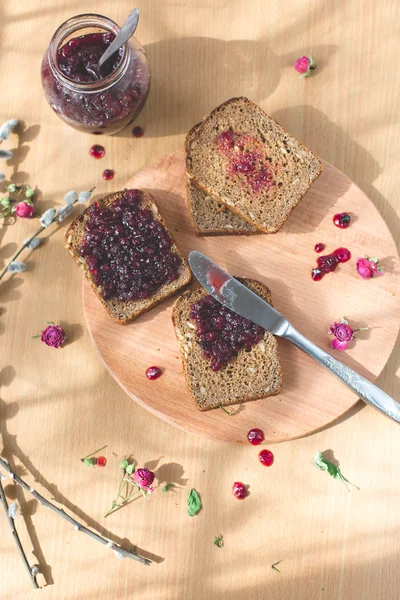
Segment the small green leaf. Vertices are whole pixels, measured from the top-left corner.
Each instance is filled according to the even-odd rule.
[[[119,465],[121,469],[125,471],[129,464],[127,460],[128,459],[123,459],[120,463],[120,465]]]
[[[218,406],[221,410],[229,416],[233,416],[234,412],[233,414],[232,410],[230,411],[226,410],[221,404],[220,402],[218,405]]]
[[[83,461],[86,466],[92,466],[90,467],[94,466],[93,462],[91,458],[85,458],[84,461]]]
[[[44,322],[48,325],[54,325],[56,324],[52,321],[46,321]]]
[[[166,484],[162,489],[161,492],[166,492],[170,489],[175,487],[177,486],[173,483],[168,483],[170,484]]]
[[[135,466],[133,462],[132,464],[128,464],[128,465],[125,470],[127,474],[128,473],[130,475],[135,472]]]
[[[17,189],[17,185],[14,183],[10,183],[6,188],[7,191],[11,193],[15,193]]]
[[[348,324],[348,320],[344,317],[342,317],[341,322],[342,324],[346,324],[346,325]]]
[[[378,257],[372,256],[374,257],[369,257],[368,259],[369,261],[374,263],[377,264],[378,264],[379,260]]]
[[[195,514],[199,512],[202,507],[202,505],[200,497],[196,490],[192,488],[189,494],[187,502],[188,504],[188,513],[190,516],[194,516]]]
[[[283,559],[277,562],[272,565],[271,566],[272,570],[276,571],[276,572],[280,573],[280,571],[277,567],[278,563],[279,565],[281,561],[282,562]]]
[[[224,546],[223,537],[221,533],[218,537],[217,535],[213,540],[213,543],[218,547],[220,548]]]
[[[331,462],[325,459],[319,450],[315,456],[312,462],[313,465],[318,468],[329,473],[332,477],[342,482],[346,487],[349,490],[345,482],[350,483],[347,479],[345,479],[341,472],[339,468]]]
[[[42,336],[40,335],[34,335],[36,336],[31,336],[32,339],[40,338]]]

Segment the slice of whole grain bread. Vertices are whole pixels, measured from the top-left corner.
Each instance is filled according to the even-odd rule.
[[[277,341],[271,332],[265,331],[263,337],[259,343],[253,346],[250,352],[243,349],[239,350],[237,356],[222,369],[218,371],[213,371],[209,360],[204,357],[200,346],[196,338],[196,327],[190,316],[190,310],[192,305],[209,293],[200,287],[186,292],[175,301],[172,318],[179,345],[187,386],[198,410],[204,411],[223,406],[244,402],[278,394],[282,385],[282,376],[279,358]],[[271,295],[267,287],[263,284],[254,280],[237,278],[238,280],[266,301],[272,305]]]
[[[188,178],[194,179],[196,185],[214,198],[225,204],[234,212],[261,231],[268,233],[277,232],[288,217],[291,211],[298,203],[321,172],[322,166],[318,158],[293,137],[284,131],[282,127],[259,107],[245,97],[231,99],[216,108],[196,129],[195,135],[189,132],[186,146],[187,156],[186,166]],[[234,145],[234,151],[248,157],[258,152],[258,163],[251,163],[242,169],[232,168],[226,156],[219,148],[220,135],[226,132],[233,132],[236,138],[240,136],[247,141],[241,146]],[[254,189],[249,183],[251,176],[245,172],[251,164],[255,165],[255,175],[269,174],[271,181],[267,184],[262,184],[261,189]]]
[[[89,217],[89,206],[71,224],[66,233],[66,247],[69,253],[81,269],[91,285],[95,293],[112,319],[120,324],[125,324],[141,315],[188,284],[191,280],[191,271],[176,245],[170,232],[168,232],[173,242],[171,250],[182,258],[177,280],[163,284],[150,298],[129,301],[121,301],[116,298],[104,299],[101,294],[101,288],[94,283],[90,272],[87,267],[85,258],[80,256],[80,250],[86,231],[86,223]],[[145,208],[151,210],[155,218],[168,230],[166,223],[160,214],[153,198],[149,193],[136,190],[136,198],[139,194],[141,208]],[[122,190],[97,201],[101,207],[110,207],[117,200],[123,196],[126,190]]]
[[[259,233],[257,229],[227,208],[227,206],[216,200],[202,190],[195,184],[195,180],[187,179],[187,194],[189,213],[192,225],[195,231],[200,235],[210,235],[229,234],[234,235]],[[199,130],[201,123],[197,123],[189,132],[186,137],[185,144],[186,151]]]

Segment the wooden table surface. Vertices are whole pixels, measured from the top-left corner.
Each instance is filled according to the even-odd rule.
[[[1,382],[0,418],[1,452],[36,489],[101,534],[129,548],[130,543],[155,562],[149,567],[116,557],[27,496],[17,493],[22,514],[15,521],[31,563],[40,563],[41,598],[86,600],[135,598],[139,600],[277,599],[395,600],[399,597],[400,573],[398,562],[400,538],[399,484],[400,431],[397,425],[361,403],[332,427],[306,438],[272,446],[276,462],[269,470],[258,464],[256,447],[221,444],[184,433],[157,419],[130,400],[107,373],[86,331],[82,307],[81,274],[63,249],[63,226],[48,232],[46,243],[29,256],[27,272],[4,279],[0,286]],[[341,0],[336,2],[213,0],[139,2],[141,19],[137,35],[148,53],[153,77],[151,94],[138,123],[146,130],[143,139],[133,139],[129,131],[103,140],[107,157],[96,163],[87,151],[98,138],[81,135],[59,121],[44,100],[40,80],[40,61],[52,34],[61,22],[78,12],[100,12],[121,23],[133,5],[126,0],[95,1],[5,0],[0,5],[1,122],[12,117],[25,121],[21,136],[12,135],[2,148],[15,148],[15,159],[0,165],[12,182],[38,185],[37,210],[60,204],[66,191],[97,186],[98,194],[118,189],[142,166],[182,146],[185,132],[212,108],[229,97],[244,94],[254,100],[321,157],[333,163],[360,186],[381,211],[395,239],[399,240],[399,101],[398,2]],[[159,487],[149,501],[140,500],[104,520],[103,516],[117,489],[119,460],[132,454],[139,463],[155,469],[160,483],[173,482],[184,488],[162,494]],[[17,554],[4,515],[0,511],[0,598],[18,600],[36,597]],[[22,221],[0,230],[2,265],[37,226],[33,221]],[[310,464],[316,451],[331,451],[348,479],[361,488],[350,490]],[[66,326],[69,344],[58,352],[31,338],[50,320]],[[390,394],[400,398],[398,346],[377,382]],[[299,80],[291,64],[304,53],[311,53],[319,65],[314,77]],[[108,443],[106,469],[85,468],[78,458]],[[195,519],[187,515],[186,496],[192,486],[201,493],[204,509]],[[249,484],[251,495],[243,502],[235,501],[229,489],[236,479]],[[114,181],[105,183],[100,175],[105,167],[117,171]],[[211,541],[222,532],[226,545],[219,550]],[[9,502],[16,496],[13,485],[5,481]],[[280,560],[280,574],[270,568]]]

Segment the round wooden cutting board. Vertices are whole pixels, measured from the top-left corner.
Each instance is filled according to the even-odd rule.
[[[356,185],[330,164],[324,163],[323,172],[278,233],[269,235],[198,237],[191,228],[186,202],[184,150],[179,150],[137,173],[127,186],[151,191],[184,256],[194,249],[200,250],[233,275],[254,278],[266,283],[272,292],[274,306],[301,332],[327,351],[330,347],[329,325],[345,316],[353,327],[370,326],[368,331],[360,332],[358,341],[346,352],[333,352],[337,358],[372,381],[379,375],[392,351],[397,336],[400,308],[397,293],[399,285],[398,254],[389,230],[374,205]],[[86,280],[83,284],[83,301],[90,333],[107,368],[128,395],[152,413],[184,430],[222,441],[245,443],[248,429],[256,426],[263,429],[267,442],[278,442],[305,435],[326,425],[350,409],[357,401],[357,397],[335,377],[285,340],[278,341],[283,373],[283,388],[280,395],[231,407],[235,415],[230,417],[219,409],[203,412],[196,409],[186,388],[178,347],[171,320],[173,297],[127,326],[116,325],[106,313]],[[318,242],[326,243],[326,254],[343,245],[351,250],[352,259],[319,282],[311,281],[311,270],[316,264],[314,245]],[[363,255],[379,256],[386,272],[384,276],[362,281],[355,270],[356,259]],[[336,212],[351,212],[352,222],[348,229],[337,229],[331,219]],[[163,375],[156,381],[148,381],[144,371],[153,364],[163,368]]]

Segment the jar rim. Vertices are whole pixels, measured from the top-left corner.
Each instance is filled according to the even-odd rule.
[[[98,92],[107,88],[116,83],[125,73],[129,63],[130,54],[127,50],[128,41],[122,45],[123,51],[122,58],[117,68],[105,78],[100,80],[89,82],[77,82],[72,80],[65,76],[59,68],[57,60],[57,53],[62,43],[66,38],[77,30],[92,27],[100,27],[105,30],[116,35],[120,32],[120,27],[111,19],[103,15],[95,13],[83,13],[69,18],[58,27],[51,39],[48,50],[48,55],[49,65],[55,78],[73,91]]]

